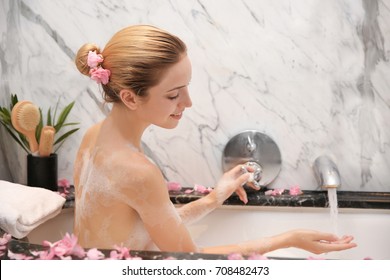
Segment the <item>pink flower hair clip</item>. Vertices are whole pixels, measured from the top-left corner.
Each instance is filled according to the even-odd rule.
[[[89,74],[92,80],[105,85],[109,82],[109,78],[111,73],[109,69],[105,69],[100,65],[103,61],[104,60],[101,54],[96,54],[96,51],[89,51],[87,60],[87,64],[90,68]]]

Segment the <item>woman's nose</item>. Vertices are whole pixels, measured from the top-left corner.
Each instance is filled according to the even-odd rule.
[[[188,108],[192,106],[192,101],[189,94],[188,88],[186,88],[185,93],[184,91],[182,102],[181,102],[184,107]]]

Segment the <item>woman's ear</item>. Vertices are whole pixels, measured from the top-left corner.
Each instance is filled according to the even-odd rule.
[[[124,105],[130,109],[131,110],[136,110],[138,107],[140,102],[139,98],[132,90],[124,89],[120,91],[119,96]]]

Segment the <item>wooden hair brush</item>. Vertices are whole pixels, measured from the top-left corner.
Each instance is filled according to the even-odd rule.
[[[39,108],[30,101],[20,101],[15,104],[12,110],[11,115],[11,121],[14,128],[19,132],[25,135],[29,143],[29,146],[31,153],[36,153],[38,150],[38,145],[35,134],[36,134],[36,128],[40,121],[40,115]]]
[[[42,157],[48,157],[52,153],[54,140],[55,132],[55,131],[54,127],[50,126],[44,126],[41,131],[40,139],[39,144],[39,155]]]

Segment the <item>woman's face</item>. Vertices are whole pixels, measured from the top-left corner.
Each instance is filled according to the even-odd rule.
[[[159,84],[149,89],[147,101],[141,106],[139,113],[141,118],[148,122],[163,128],[173,128],[177,126],[179,121],[181,118],[185,109],[192,106],[192,102],[189,95],[188,86],[190,82],[192,73],[190,60],[186,54],[181,60],[166,71],[163,78]]]

